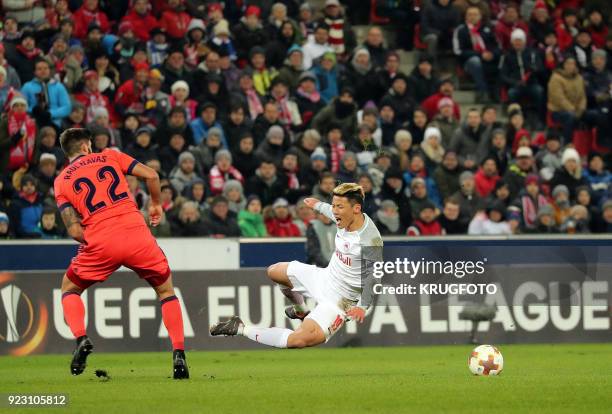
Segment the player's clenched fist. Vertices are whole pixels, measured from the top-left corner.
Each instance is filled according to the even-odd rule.
[[[152,204],[149,206],[148,213],[149,211],[150,224],[155,227],[156,226],[160,223],[163,211],[161,205],[159,204]]]
[[[319,202],[319,200],[315,198],[306,198],[305,200],[304,198],[304,203],[309,207],[313,209],[314,209],[315,205]]]

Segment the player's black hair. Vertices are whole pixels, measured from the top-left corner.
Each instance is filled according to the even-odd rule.
[[[69,157],[77,153],[83,141],[91,141],[91,134],[89,130],[84,128],[69,128],[64,131],[60,136],[60,145],[65,154]]]

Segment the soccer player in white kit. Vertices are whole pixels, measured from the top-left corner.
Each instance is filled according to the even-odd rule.
[[[362,322],[366,315],[366,311],[372,304],[373,266],[375,262],[382,261],[382,240],[379,232],[372,220],[361,211],[365,193],[360,185],[353,183],[344,183],[334,188],[332,204],[325,203],[313,198],[305,198],[305,204],[334,221],[338,227],[335,239],[335,251],[327,267],[321,268],[296,261],[275,263],[267,269],[267,276],[279,285],[283,294],[294,304],[286,310],[287,316],[293,319],[302,319],[302,323],[296,331],[278,327],[262,328],[246,326],[238,316],[211,326],[210,333],[214,336],[231,336],[242,335],[256,342],[279,348],[301,348],[315,346],[328,341],[343,325],[348,318]],[[317,304],[311,312],[306,308],[304,296],[313,298]]]

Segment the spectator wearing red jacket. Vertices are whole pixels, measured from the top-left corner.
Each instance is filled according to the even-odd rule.
[[[150,40],[150,31],[158,26],[158,20],[149,12],[149,0],[134,0],[133,6],[122,20],[122,22],[128,22],[132,24],[134,35],[141,41],[146,41]]]
[[[74,36],[79,39],[83,39],[86,37],[88,28],[92,23],[100,27],[103,33],[108,33],[110,29],[109,21],[105,13],[98,9],[98,0],[85,0],[82,5],[74,14],[74,21],[75,25],[74,32]]]
[[[453,114],[456,119],[460,121],[460,107],[458,103],[453,100],[454,86],[451,79],[446,79],[441,82],[439,86],[438,93],[432,95],[423,101],[421,106],[427,114],[429,120],[433,119],[439,113],[439,101],[445,98],[451,100],[453,105]]]
[[[283,198],[278,198],[273,205],[273,217],[266,219],[265,223],[269,235],[275,237],[298,237],[302,235],[298,227],[293,221],[292,215],[289,210],[289,205],[287,200]]]
[[[568,8],[568,9],[563,10],[562,19],[556,27],[555,31],[557,35],[557,39],[558,45],[562,52],[571,47],[574,41],[574,37],[579,33],[579,25],[577,13],[575,9]]]
[[[85,120],[87,124],[94,122],[96,109],[103,108],[107,110],[112,125],[116,126],[118,122],[117,117],[108,97],[102,94],[99,90],[99,76],[97,72],[93,70],[87,70],[83,77],[85,83],[82,93],[75,94],[74,98],[85,106],[86,110],[86,118]]]
[[[232,155],[228,150],[222,149],[215,154],[215,165],[210,169],[209,176],[209,182],[210,190],[213,195],[218,195],[222,193],[225,183],[231,179],[239,181],[242,184],[244,184],[244,178],[240,172],[232,164]]]
[[[518,7],[515,3],[509,3],[502,16],[498,21],[495,27],[495,33],[502,49],[505,51],[509,50],[511,46],[511,35],[513,31],[518,28],[522,29],[526,33],[530,32],[528,26],[520,17]]]
[[[481,163],[481,165],[474,177],[476,190],[481,197],[485,198],[493,192],[497,183],[501,178],[498,173],[498,169],[496,159],[493,157],[486,157]]]
[[[418,215],[418,217],[408,229],[406,234],[409,236],[437,236],[442,235],[442,227],[437,218],[437,210],[433,202],[427,201],[422,207]]]
[[[127,81],[122,84],[117,91],[115,99],[116,108],[120,114],[122,114],[129,110],[135,113],[142,114],[145,108],[143,102],[144,91],[149,74],[149,66],[145,63],[137,63],[134,68],[135,73],[134,78]]]
[[[182,0],[168,0],[169,9],[163,12],[160,19],[160,26],[167,34],[170,39],[175,42],[183,39],[187,32],[189,24],[191,20],[191,16],[187,13],[185,11]]]

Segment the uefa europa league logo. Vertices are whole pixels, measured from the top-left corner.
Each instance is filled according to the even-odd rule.
[[[25,333],[26,335],[31,328],[33,316],[31,300],[23,294],[21,289],[15,285],[12,284],[5,287],[0,290],[0,298],[2,302],[7,321],[6,330],[5,341],[9,343],[19,342],[20,336],[17,326],[19,302],[22,295],[27,302],[29,311],[27,329]]]
[[[15,276],[8,273],[0,273],[0,300],[2,304],[0,308],[0,343],[1,353],[6,353],[17,356],[26,355],[37,351],[44,343],[48,328],[49,317],[47,305],[41,297],[35,304],[25,291],[15,284]]]

